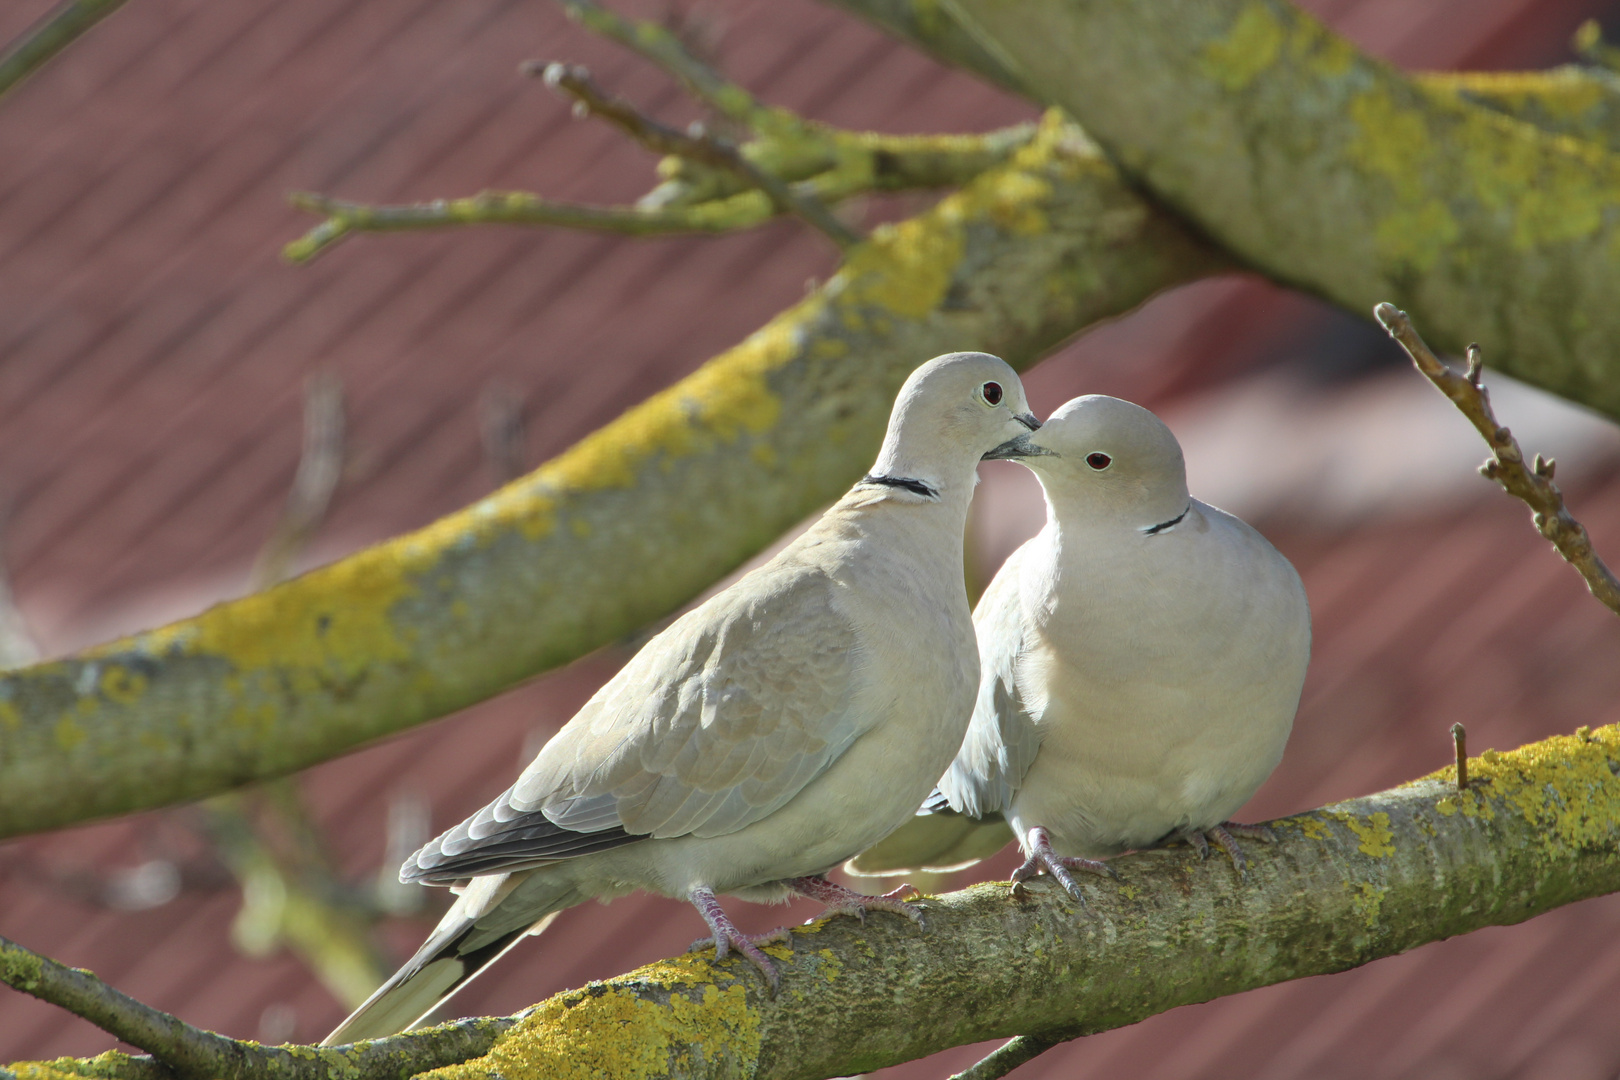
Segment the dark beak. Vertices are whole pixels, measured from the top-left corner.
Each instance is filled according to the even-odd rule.
[[[1029,435],[1021,435],[999,445],[983,455],[981,460],[1010,460],[1036,456],[1051,455],[1051,451],[1031,443]]]
[[[1019,422],[1025,426],[1031,431],[1037,430],[1042,426],[1032,413],[1026,413],[1024,414],[1015,414],[1014,418]]]

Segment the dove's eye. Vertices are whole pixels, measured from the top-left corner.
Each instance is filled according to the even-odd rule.
[[[981,392],[983,398],[989,405],[994,406],[1000,403],[1003,398],[1003,389],[999,383],[991,381],[982,385]]]
[[[1095,452],[1088,455],[1085,460],[1090,467],[1099,471],[1106,469],[1111,463],[1111,457],[1105,453]]]

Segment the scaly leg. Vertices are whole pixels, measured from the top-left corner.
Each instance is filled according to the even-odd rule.
[[[1201,859],[1208,859],[1210,840],[1230,857],[1235,869],[1244,874],[1253,864],[1236,840],[1236,835],[1269,843],[1276,843],[1277,837],[1273,830],[1263,825],[1249,825],[1228,821],[1204,831],[1185,830],[1177,834],[1174,838],[1186,840],[1197,850]]]
[[[1083,910],[1089,910],[1081,890],[1069,870],[1079,869],[1120,880],[1117,872],[1105,862],[1077,857],[1059,856],[1051,846],[1049,834],[1044,827],[1035,826],[1029,829],[1026,840],[1027,860],[1012,873],[1013,896],[1021,898],[1025,895],[1024,882],[1044,872],[1054,878],[1081,906]]]
[[[711,945],[715,946],[715,962],[725,959],[733,947],[754,964],[764,976],[773,998],[779,989],[780,975],[774,963],[758,946],[789,941],[789,928],[780,928],[761,935],[745,935],[728,918],[711,890],[699,887],[690,890],[688,898],[712,930],[712,937],[694,942],[691,951]]]
[[[880,896],[872,896],[854,891],[820,876],[788,879],[782,883],[798,894],[825,904],[824,916],[843,914],[854,916],[864,924],[867,911],[887,911],[905,916],[921,927],[925,926],[921,906],[906,901],[921,894],[908,883]]]

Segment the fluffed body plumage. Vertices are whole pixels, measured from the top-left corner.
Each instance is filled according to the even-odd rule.
[[[788,898],[795,879],[816,878],[904,823],[957,752],[971,712],[979,659],[963,582],[962,531],[979,459],[988,452],[1018,453],[1016,442],[1035,426],[1012,369],[985,354],[953,354],[923,365],[902,390],[875,470],[775,558],[684,616],[652,640],[547,743],[510,789],[477,814],[425,846],[406,863],[401,878],[462,888],[462,895],[418,954],[330,1037],[328,1043],[373,1037],[409,1027],[522,935],[564,907],[638,890],[693,900],[715,928],[719,949],[726,949],[728,923],[714,923],[716,892],[769,902]],[[749,953],[732,928],[729,942]]]
[[[962,747],[923,814],[851,864],[861,873],[960,865],[984,857],[1015,837],[1034,855],[1031,830],[1043,829],[1057,855],[1089,861],[1220,828],[1277,766],[1290,732],[1308,661],[1311,625],[1303,587],[1291,564],[1247,523],[1188,496],[1180,449],[1166,427],[1144,409],[1116,399],[1090,396],[1071,402],[1055,413],[1032,443],[1045,455],[1026,459],[1047,494],[1046,526],[1007,560],[974,611],[981,656],[981,684],[973,718]]]

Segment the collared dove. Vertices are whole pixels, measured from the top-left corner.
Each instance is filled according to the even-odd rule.
[[[953,869],[989,856],[1016,837],[1028,859],[1014,874],[1015,884],[1046,871],[1084,905],[1071,868],[1112,874],[1103,857],[1183,838],[1207,856],[1207,836],[1243,870],[1248,861],[1231,834],[1267,836],[1265,830],[1227,822],[1277,766],[1293,723],[1309,657],[1310,619],[1304,587],[1289,561],[1244,521],[1189,497],[1181,448],[1168,428],[1146,408],[1097,394],[1068,401],[1047,420],[1023,461],[1040,479],[1047,502],[1047,525],[1007,560],[976,607],[982,678],[975,713],[958,755],[914,820],[850,863],[851,871],[870,875],[903,869]]]
[[[607,899],[638,889],[691,901],[710,926],[718,960],[734,947],[757,965],[774,992],[779,974],[758,943],[738,930],[721,910],[716,893],[772,903],[805,894],[851,915],[881,909],[920,918],[896,893],[872,898],[831,883],[823,875],[907,821],[958,750],[973,709],[979,662],[964,583],[962,537],[980,458],[1020,456],[1036,423],[1014,370],[987,353],[954,353],[934,359],[912,373],[895,402],[875,468],[779,555],[659,633],[546,744],[510,789],[472,817],[421,848],[402,867],[401,880],[453,886],[461,896],[413,958],[325,1040],[328,1045],[390,1034],[413,1026],[526,933],[540,931],[554,913],[593,897]]]

